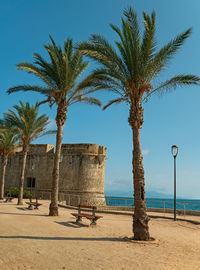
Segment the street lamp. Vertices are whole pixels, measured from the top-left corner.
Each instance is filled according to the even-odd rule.
[[[174,145],[171,146],[171,151],[174,158],[174,221],[176,221],[176,159],[178,152],[178,146]]]

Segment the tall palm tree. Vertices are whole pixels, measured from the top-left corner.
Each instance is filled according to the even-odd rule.
[[[117,33],[119,40],[115,41],[116,50],[102,35],[92,34],[89,40],[78,45],[83,54],[98,62],[101,65],[90,75],[93,80],[93,89],[105,89],[113,91],[119,96],[115,99],[110,101],[104,108],[105,109],[115,103],[126,102],[129,106],[129,115],[128,122],[132,129],[133,137],[133,157],[132,161],[133,171],[134,197],[135,208],[134,212],[133,227],[134,239],[139,240],[149,240],[150,236],[148,226],[149,219],[146,213],[145,192],[145,184],[143,164],[143,159],[140,144],[140,132],[143,122],[143,109],[142,104],[149,100],[150,96],[155,93],[161,94],[168,90],[181,86],[194,84],[198,84],[200,78],[193,75],[178,75],[167,80],[156,86],[158,76],[165,68],[174,55],[191,33],[191,29],[187,30],[173,39],[166,45],[157,51],[157,45],[155,39],[155,12],[149,15],[143,11],[143,17],[144,31],[142,35],[138,25],[137,15],[131,7],[124,11],[124,15],[121,20],[122,25],[121,28],[111,24],[111,28]]]
[[[17,66],[19,70],[25,70],[33,74],[41,79],[45,83],[45,87],[36,85],[22,85],[10,88],[8,91],[9,94],[18,91],[35,91],[47,97],[40,104],[47,102],[49,103],[50,107],[56,103],[57,107],[56,123],[57,125],[56,148],[54,160],[54,164],[52,176],[52,184],[51,203],[49,209],[49,215],[54,216],[58,216],[58,195],[59,173],[59,164],[63,132],[63,127],[67,118],[67,111],[69,106],[78,102],[85,102],[89,104],[102,105],[98,99],[88,96],[94,90],[87,90],[87,86],[91,84],[91,78],[86,78],[78,83],[77,81],[81,74],[88,67],[88,62],[82,60],[82,55],[79,50],[74,50],[71,39],[67,39],[63,49],[55,44],[54,40],[50,36],[51,44],[44,46],[47,51],[51,61],[46,61],[43,57],[36,53],[34,53],[34,57],[35,61],[34,64],[26,63],[19,63]]]
[[[17,134],[23,149],[23,155],[21,171],[20,175],[19,188],[18,205],[22,205],[23,203],[24,176],[26,163],[27,155],[29,148],[30,143],[35,139],[42,136],[52,134],[56,131],[45,131],[49,122],[49,117],[44,114],[38,117],[38,104],[32,106],[27,102],[24,104],[21,100],[19,105],[15,105],[14,108],[16,112],[12,110],[8,110],[8,113],[4,113],[4,118],[6,123],[10,126],[11,130]]]
[[[8,158],[8,157],[15,154],[15,153],[19,148],[19,143],[18,145],[19,140],[17,135],[7,126],[4,126],[1,128],[5,128],[0,132],[0,152],[2,159],[2,165],[1,178],[0,195],[0,199],[3,199],[4,197],[5,175],[6,169]]]

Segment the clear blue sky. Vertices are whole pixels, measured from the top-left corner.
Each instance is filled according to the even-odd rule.
[[[112,42],[117,38],[109,26],[109,23],[120,25],[120,18],[124,9],[130,4],[137,12],[141,23],[142,20],[142,11],[150,12],[154,9],[156,13],[156,21],[157,29],[156,36],[159,47],[163,45],[178,34],[193,26],[193,33],[165,71],[161,74],[160,81],[180,73],[192,73],[200,76],[200,0],[137,0],[133,1],[127,0],[103,0],[99,1],[89,0],[57,0],[15,0],[0,1],[0,23],[1,41],[0,45],[1,73],[1,115],[20,100],[34,102],[41,100],[42,96],[32,93],[17,93],[9,96],[5,93],[8,88],[18,84],[31,83],[40,83],[33,76],[25,72],[16,70],[16,63],[26,61],[32,61],[32,52],[38,52],[45,56],[43,45],[49,42],[48,34],[51,34],[57,43],[61,45],[67,37],[71,37],[76,42],[87,39],[91,32],[103,34]],[[160,192],[167,194],[173,194],[173,161],[170,150],[171,144],[176,144],[180,147],[177,159],[177,196],[182,197],[200,199],[200,87],[183,87],[160,98],[156,96],[152,97],[148,104],[144,104],[144,123],[141,132],[141,143],[144,154],[144,163],[146,183],[146,190]],[[117,193],[127,192],[132,193],[132,169],[131,165],[132,153],[132,143],[131,130],[128,125],[128,107],[124,104],[111,107],[106,111],[87,105],[75,105],[70,107],[64,133],[63,143],[96,143],[107,147],[107,153],[105,183],[105,191]],[[39,112],[49,114],[53,124],[55,116],[55,109],[50,110],[46,104]],[[44,143],[55,144],[55,136],[36,140],[35,143]],[[101,98],[104,104],[112,97],[106,93],[97,96]]]

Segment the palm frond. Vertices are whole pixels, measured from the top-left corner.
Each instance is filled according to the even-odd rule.
[[[147,67],[146,69],[148,63],[151,61],[152,61],[156,48],[155,33],[155,12],[153,11],[150,18],[150,16],[147,13],[143,12],[144,21],[143,22],[145,28],[143,36],[143,38],[141,46],[141,54],[140,58],[141,64],[141,68],[143,71],[143,76],[145,76],[148,71]]]
[[[49,102],[50,107],[56,103],[57,105],[65,100],[68,105],[72,98],[76,96],[78,91],[80,90],[81,81],[79,81],[79,78],[88,66],[89,62],[83,60],[83,56],[81,52],[73,47],[72,39],[69,38],[65,41],[63,49],[55,43],[54,39],[50,35],[50,43],[44,46],[48,54],[49,60],[45,60],[40,54],[36,53],[33,54],[34,62],[33,64],[24,62],[17,64],[17,68],[20,70],[24,70],[28,72],[33,74],[38,77],[44,82],[46,86],[28,85],[20,85],[9,88],[7,92],[12,93],[20,91],[26,91],[24,92],[33,91],[37,92],[47,97],[46,99],[38,103],[37,106]],[[84,96],[85,96],[89,87],[84,86],[81,90]]]
[[[103,36],[92,34],[88,42],[85,41],[79,44],[78,47],[82,53],[100,64],[100,71],[94,72],[84,81],[79,85],[79,89],[83,89],[88,87],[94,90],[104,89],[114,91],[120,95],[120,98],[124,98],[128,102],[141,102],[143,100],[143,95],[148,97],[152,93],[154,92],[152,84],[154,80],[167,65],[175,54],[182,46],[191,33],[191,28],[190,28],[177,36],[157,52],[156,51],[157,46],[155,39],[155,12],[153,11],[150,15],[144,12],[143,13],[144,21],[143,19],[144,29],[142,37],[140,31],[136,12],[130,7],[124,11],[124,17],[121,18],[121,28],[112,24],[110,25],[117,35],[119,39],[114,42],[118,50],[117,52]],[[187,77],[181,75],[162,84],[156,91],[161,91],[161,87],[163,89],[175,88],[178,86],[186,84],[196,84],[198,79],[199,78],[191,78],[189,74]]]
[[[149,92],[149,93],[147,96],[147,98],[154,93],[160,94],[164,94],[166,91],[170,91],[174,90],[178,87],[180,86],[191,85],[200,85],[200,77],[199,77],[195,75],[177,75],[179,76],[175,76],[168,80],[164,82],[158,87]]]
[[[4,113],[4,120],[6,124],[12,132],[14,132],[19,137],[21,142],[29,144],[31,141],[38,137],[43,133],[47,131],[46,130],[49,120],[48,116],[44,115],[38,116],[38,104],[34,105],[31,106],[28,102],[24,103],[21,100],[18,105],[13,106],[15,110],[9,110],[8,113]],[[52,134],[50,130],[48,134]]]
[[[120,89],[123,88],[122,83],[122,81],[125,85],[125,82],[121,79],[123,78],[115,78],[114,75],[112,76],[113,73],[106,69],[102,68],[103,69],[98,69],[94,70],[81,82],[77,85],[77,91],[84,90],[86,91],[83,93],[89,93],[91,90],[92,88],[93,93],[94,91],[103,90],[109,90],[109,89],[118,94],[122,94],[122,92],[120,92]],[[91,89],[90,90],[86,90],[89,89]]]
[[[125,19],[122,18],[122,24],[123,36],[124,36],[127,49],[126,48],[126,53],[128,61],[127,60],[127,65],[129,65],[129,71],[130,75],[137,76],[137,75],[139,71],[140,53],[140,34],[138,22],[137,15],[130,6],[124,11]]]
[[[43,71],[44,70],[40,68],[33,64],[28,63],[24,62],[17,64],[17,69],[20,70],[25,70],[29,73],[34,74],[35,76],[40,78],[44,83],[48,85],[48,87],[53,88],[55,88],[55,84],[52,79],[53,78],[49,78],[51,77],[45,75]]]
[[[103,110],[107,109],[108,107],[115,103],[119,104],[120,103],[124,101],[128,103],[128,99],[124,98],[120,98],[112,100],[108,103],[108,104],[103,107]]]
[[[183,32],[183,33],[178,35],[175,39],[172,40],[166,45],[157,52],[154,56],[151,62],[149,63],[148,64],[146,68],[148,70],[147,79],[147,80],[151,80],[152,78],[156,76],[166,67],[169,62],[173,57],[177,51],[181,48],[187,38],[190,36],[191,32],[192,29],[190,28]]]
[[[99,99],[91,97],[82,97],[81,95],[79,96],[75,96],[77,97],[73,99],[73,100],[69,105],[75,104],[75,103],[79,102],[88,103],[86,104],[101,106],[101,101]]]
[[[83,42],[78,45],[78,49],[85,55],[86,55],[91,58],[100,63],[109,69],[116,70],[118,70],[118,73],[123,73],[125,72],[124,68],[123,63],[120,58],[117,54],[114,49],[104,37],[100,35],[92,34],[90,38],[89,42]]]
[[[34,85],[21,85],[13,87],[12,87],[7,90],[8,95],[9,94],[20,91],[25,91],[23,92],[32,91],[37,92],[42,94],[48,96],[51,90],[51,89],[40,86]]]
[[[44,74],[48,78],[52,81],[55,86],[58,86],[59,82],[57,74],[55,69],[52,63],[48,63],[44,58],[37,53],[34,53],[33,56],[35,60],[34,62],[36,65],[41,67]]]

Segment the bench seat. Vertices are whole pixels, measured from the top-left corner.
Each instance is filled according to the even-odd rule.
[[[103,216],[101,216],[95,215],[95,213],[96,207],[94,206],[89,206],[79,205],[78,209],[78,213],[71,213],[72,215],[76,217],[76,221],[77,223],[83,219],[81,218],[86,218],[90,220],[91,220],[91,225],[96,225],[96,221],[101,218],[103,218]],[[86,213],[81,213],[81,212],[83,209],[80,208],[85,208],[90,209],[92,210],[92,214]]]
[[[28,209],[32,209],[32,206],[34,206],[34,209],[39,209],[39,206],[43,204],[40,203],[32,202],[27,202],[25,203],[29,205],[28,208]]]
[[[94,216],[89,214],[81,213],[82,214],[75,213],[71,213],[72,215],[76,217],[79,216],[80,217],[84,217],[90,219],[96,219],[103,218],[103,216],[95,216],[97,215]]]
[[[11,201],[15,198],[13,197],[6,197],[4,202],[13,202]]]

